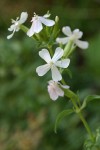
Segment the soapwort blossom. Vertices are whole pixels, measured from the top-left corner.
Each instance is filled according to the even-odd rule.
[[[28,30],[27,34],[30,38],[33,34],[38,33],[43,29],[43,25],[41,24],[43,24],[49,27],[53,26],[55,23],[55,21],[48,19],[47,18],[51,15],[49,14],[48,13],[43,16],[39,16],[35,13],[34,12],[34,17],[32,17],[32,21],[31,19],[32,24],[31,28]]]
[[[84,41],[81,41],[80,38],[82,37],[83,33],[84,32],[82,32],[78,29],[76,29],[73,31],[72,32],[69,26],[66,26],[62,28],[62,32],[68,37],[61,38],[57,38],[56,41],[58,43],[66,44],[70,41],[68,40],[72,40],[74,44],[75,45],[79,47],[80,48],[84,49],[88,48],[88,42]]]
[[[8,30],[13,32],[11,33],[13,34],[8,35],[7,38],[8,39],[12,38],[15,32],[18,32],[20,29],[20,25],[24,23],[27,19],[28,15],[27,12],[22,12],[20,18],[18,17],[17,16],[16,20],[13,20],[12,18],[12,24],[9,29],[8,27]]]
[[[67,68],[69,66],[70,60],[71,59],[64,59],[58,60],[63,56],[64,52],[63,49],[62,49],[59,47],[57,47],[54,54],[52,58],[51,57],[49,51],[47,49],[43,49],[39,52],[39,56],[46,61],[47,64],[43,65],[40,66],[36,68],[36,71],[39,76],[42,76],[45,75],[51,68],[52,78],[55,82],[56,81],[60,81],[62,78],[61,74],[57,67],[63,68]]]
[[[52,80],[51,79],[48,83],[48,92],[51,99],[55,101],[56,100],[57,100],[59,96],[63,97],[64,95],[64,93],[63,89],[69,89],[69,86],[67,85],[63,85],[59,82],[56,82]]]

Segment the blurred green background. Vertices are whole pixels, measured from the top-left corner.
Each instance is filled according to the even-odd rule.
[[[78,28],[84,32],[83,40],[89,41],[90,47],[86,50],[77,49],[71,57],[71,63],[69,68],[72,72],[72,78],[66,75],[65,79],[70,86],[73,91],[78,92],[82,100],[86,96],[90,94],[100,94],[100,0],[32,0],[2,0],[0,3],[0,150],[82,150],[83,142],[86,137],[86,132],[79,118],[75,115],[70,116],[63,119],[59,125],[57,134],[54,133],[54,125],[57,114],[63,110],[68,108],[72,105],[69,100],[65,98],[61,98],[54,102],[49,98],[47,91],[47,82],[50,78],[48,77],[50,76],[38,77],[35,71],[36,67],[40,65],[40,60],[38,54],[37,43],[35,43],[29,38],[21,31],[15,34],[11,40],[7,40],[6,38],[9,33],[7,29],[11,24],[10,18],[15,19],[23,11],[27,11],[29,15],[26,25],[30,27],[30,20],[34,12],[41,15],[45,14],[49,10],[52,15],[51,17],[53,20],[57,14],[60,19],[60,27],[65,26],[71,26],[72,29]],[[100,101],[95,101],[90,104],[85,110],[84,115],[93,131],[100,125]]]

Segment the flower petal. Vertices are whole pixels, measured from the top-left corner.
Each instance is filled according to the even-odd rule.
[[[60,84],[61,87],[65,89],[69,89],[70,87],[71,86],[65,85]]]
[[[75,29],[73,32],[74,35],[76,39],[80,39],[82,37],[83,33],[83,31],[82,33],[79,29]]]
[[[72,34],[72,32],[69,26],[64,27],[62,28],[62,32],[67,36],[71,36]]]
[[[8,31],[12,31],[16,28],[15,24],[13,24],[9,27],[11,28],[8,28]]]
[[[13,33],[9,35],[8,34],[7,39],[11,39],[12,38],[14,34]]]
[[[51,80],[47,83],[49,83],[48,87],[48,91],[51,99],[54,100],[55,100],[59,97],[57,96],[64,96],[64,91],[60,88],[59,83],[60,82],[56,82],[52,80]]]
[[[57,92],[53,89],[52,89],[51,85],[48,85],[48,92],[51,99],[55,101],[56,99],[57,101],[58,96]]]
[[[59,81],[63,78],[62,77],[58,69],[55,65],[52,65],[51,69],[52,75],[52,79],[55,81]]]
[[[56,91],[58,95],[58,96],[62,96],[63,98],[64,94],[64,92],[57,84],[56,89]]]
[[[39,51],[39,56],[43,59],[48,63],[52,60],[51,59],[49,51],[46,49],[41,49],[43,50]]]
[[[67,85],[63,85],[59,82],[57,82],[59,86],[60,84],[60,86],[65,89],[69,89],[71,87]]]
[[[44,64],[46,65],[42,65],[36,68],[36,71],[39,76],[42,76],[46,74],[50,69],[50,65],[48,64]]]
[[[34,33],[34,24],[32,22],[32,25],[30,29],[28,30],[27,34],[30,38]]]
[[[76,42],[75,42],[77,46],[83,49],[87,49],[89,45],[88,42],[84,41],[76,40]]]
[[[66,38],[57,38],[56,41],[57,43],[66,44],[68,43],[69,39],[69,37],[64,37]]]
[[[33,29],[35,33],[39,33],[43,28],[42,23],[41,24],[40,20],[36,20],[32,23],[34,23],[34,28]]]
[[[48,13],[43,16],[45,18],[51,17],[50,16],[51,14]]]
[[[55,23],[53,20],[47,19],[43,17],[39,17],[39,19],[44,25],[49,26],[53,26]]]
[[[34,33],[38,33],[43,29],[42,24],[39,20],[34,20],[36,21],[33,21],[31,28],[28,30],[27,34],[30,38]]]
[[[62,49],[59,47],[57,47],[55,51],[54,56],[53,55],[52,61],[55,62],[62,57],[64,53],[63,49]]]
[[[18,27],[17,25],[15,30],[17,33],[20,29],[19,25]]]
[[[26,12],[22,12],[20,18],[19,23],[22,24],[26,21],[28,17],[28,13]]]
[[[67,68],[68,67],[70,63],[70,59],[63,59],[63,60],[55,62],[55,65],[62,68]]]
[[[13,33],[7,36],[7,39],[11,39],[13,36],[15,32],[15,31],[14,29]]]

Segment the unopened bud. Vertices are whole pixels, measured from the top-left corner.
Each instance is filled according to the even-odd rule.
[[[59,17],[57,15],[55,18],[55,19],[56,24],[59,20]]]

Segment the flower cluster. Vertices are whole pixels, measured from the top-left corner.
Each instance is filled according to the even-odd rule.
[[[49,12],[43,16],[38,16],[35,12],[34,15],[31,20],[32,24],[31,27],[26,32],[26,34],[30,37],[38,35],[39,37],[39,33],[44,29],[44,31],[48,31],[46,30],[51,27],[52,30],[47,30],[50,31],[49,36],[50,34],[49,39],[46,39],[46,41],[50,39],[50,40],[48,43],[50,44],[52,38],[53,42],[54,43],[59,44],[59,46],[55,48],[55,50],[53,53],[52,48],[52,44],[45,48],[46,47],[42,48],[39,52],[39,56],[47,63],[36,68],[36,73],[37,71],[38,76],[44,76],[50,69],[51,71],[52,80],[48,81],[48,90],[50,97],[52,100],[56,100],[59,96],[63,97],[64,95],[64,90],[62,89],[68,89],[69,87],[69,86],[61,84],[62,80],[62,71],[68,67],[70,63],[70,59],[68,58],[69,56],[64,54],[65,52],[66,51],[72,51],[73,46],[77,46],[83,49],[89,48],[88,47],[88,42],[84,41],[81,41],[80,38],[81,38],[83,34],[79,29],[75,29],[72,33],[71,28],[67,26],[62,28],[62,32],[68,37],[60,38],[58,38],[57,20],[58,20],[56,16],[55,21],[47,18],[51,17],[50,16]],[[27,12],[22,12],[20,18],[18,16],[16,20],[12,20],[12,24],[8,30],[13,32],[12,33],[12,34],[8,36],[7,35],[7,39],[11,39],[15,32],[16,32],[23,28],[21,28],[23,23],[27,20],[28,16]],[[67,45],[71,40],[72,42],[72,43],[71,47],[67,47],[67,49],[66,49],[66,45],[64,49],[60,48],[60,44]],[[45,37],[45,32],[44,35]],[[51,52],[52,50],[52,54]]]

